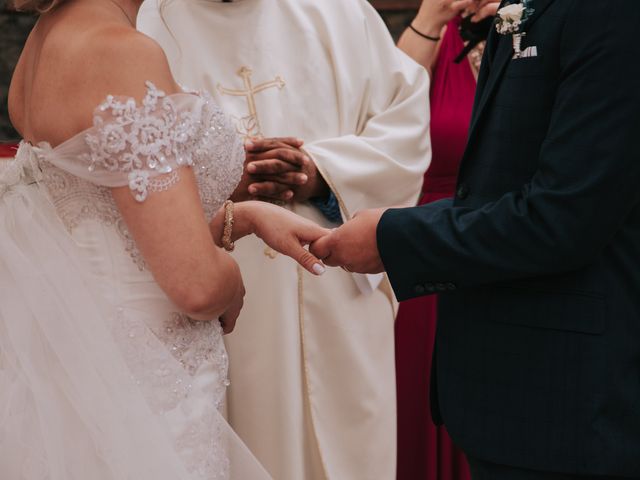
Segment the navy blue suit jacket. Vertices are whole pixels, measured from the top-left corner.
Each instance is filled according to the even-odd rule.
[[[493,32],[489,38],[481,71],[468,144],[461,164],[456,199],[413,208],[388,210],[378,226],[378,248],[399,300],[432,293],[441,293],[435,359],[434,418],[443,420],[455,442],[472,456],[498,463],[546,471],[640,477],[640,41],[640,0],[533,0],[534,13],[524,26],[526,36],[521,47],[536,46],[537,56],[513,59],[512,38]]]

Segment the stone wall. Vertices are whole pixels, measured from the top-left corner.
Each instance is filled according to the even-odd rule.
[[[7,96],[10,79],[23,45],[29,32],[35,22],[35,17],[31,15],[20,14],[6,10],[4,0],[0,0],[0,143],[6,143],[14,141],[18,138],[16,133],[11,126],[8,118],[7,107]]]
[[[7,94],[9,84],[14,67],[27,36],[35,22],[35,16],[10,12],[5,8],[6,0],[0,0],[0,143],[9,143],[18,139],[18,135],[13,129],[10,124],[7,111]],[[392,34],[397,38],[414,16],[415,11],[411,9],[405,9],[399,10],[392,9],[381,12]]]
[[[380,12],[396,42],[402,32],[404,31],[415,16],[417,10],[411,9],[404,9],[400,10],[393,10]]]

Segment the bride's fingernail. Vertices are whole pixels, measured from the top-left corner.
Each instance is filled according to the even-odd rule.
[[[256,166],[252,163],[250,163],[247,167],[247,171],[251,173],[255,172],[256,170]]]
[[[320,275],[324,274],[326,270],[324,266],[320,264],[316,263],[313,267],[313,271],[316,275]]]
[[[254,144],[252,141],[248,140],[246,141],[245,142],[245,147],[246,149],[250,149],[253,148]]]

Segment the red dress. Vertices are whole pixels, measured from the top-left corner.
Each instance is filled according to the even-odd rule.
[[[432,422],[429,403],[430,375],[436,323],[436,296],[416,298],[401,304],[396,324],[396,360],[398,407],[398,480],[469,480],[470,476],[465,458],[462,452],[453,445],[444,427],[436,427]],[[431,165],[425,176],[421,204],[453,196],[455,188],[458,167],[465,148],[476,86],[476,81],[468,60],[456,65],[453,61],[464,47],[458,31],[460,20],[456,19],[448,24],[433,73],[430,96],[431,104],[431,135],[433,156]]]
[[[11,158],[15,156],[17,145],[13,144],[4,144],[0,143],[0,158]]]

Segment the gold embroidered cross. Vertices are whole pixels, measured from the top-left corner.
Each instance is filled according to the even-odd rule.
[[[255,95],[263,91],[272,88],[277,88],[281,90],[286,84],[280,75],[272,81],[253,86],[251,77],[253,72],[251,68],[244,66],[236,73],[244,80],[244,90],[227,89],[220,84],[216,85],[220,93],[225,95],[245,97],[247,101],[249,111],[249,115],[240,119],[239,126],[243,130],[238,132],[246,136],[262,136],[262,132],[257,109]]]

